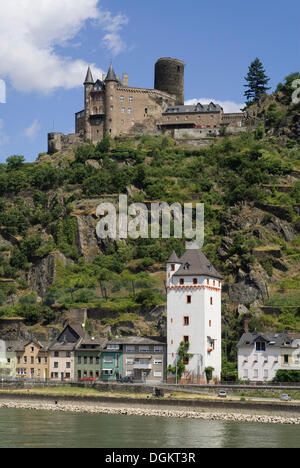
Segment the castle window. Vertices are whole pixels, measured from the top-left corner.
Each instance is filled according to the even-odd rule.
[[[132,121],[131,124],[133,127],[135,125],[135,121]]]
[[[214,115],[212,115],[211,114],[210,119],[214,119]]]
[[[114,89],[114,84],[110,84],[110,88],[113,89]]]
[[[129,97],[129,102],[133,102],[133,97]]]
[[[181,278],[180,281],[180,285],[184,285],[184,279]]]
[[[121,96],[120,99],[121,102],[124,102],[124,96]]]
[[[187,119],[189,118],[186,114],[185,119],[185,120],[189,120]]]
[[[187,304],[191,304],[192,301],[191,300],[192,298],[189,294],[187,297]]]
[[[110,106],[110,110],[113,110],[113,106]]]
[[[210,282],[208,278],[207,280],[207,284],[208,286]]]
[[[198,284],[198,279],[197,278],[193,278],[193,282],[194,286],[196,284]]]
[[[213,305],[213,297],[210,297],[210,305]]]
[[[111,100],[113,100],[113,96],[111,94],[110,99]]]
[[[148,114],[148,108],[145,108],[145,114]]]
[[[122,107],[121,112],[124,113],[125,113],[125,107]]]
[[[171,264],[171,271],[175,271],[175,264]]]
[[[131,114],[132,113],[132,109],[130,108],[128,108],[128,114]]]
[[[187,316],[184,317],[183,325],[185,326],[189,326],[190,322],[189,321],[189,317]]]
[[[179,119],[179,116],[176,116],[176,121],[180,120]]]
[[[189,343],[189,336],[184,336],[183,339],[184,343]]]
[[[124,120],[121,120],[121,125],[124,125]]]
[[[210,319],[209,321],[209,327],[213,326],[212,325],[212,323]]]

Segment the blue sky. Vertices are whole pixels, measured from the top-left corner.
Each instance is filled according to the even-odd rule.
[[[148,2],[138,0],[24,0],[12,0],[0,3],[0,15],[2,22],[0,33],[0,78],[6,82],[6,103],[0,103],[0,161],[4,162],[11,154],[23,154],[27,161],[34,161],[39,153],[47,151],[47,133],[54,130],[69,133],[74,132],[74,113],[83,107],[83,82],[88,64],[92,65],[94,78],[101,77],[102,71],[106,72],[112,60],[116,72],[121,76],[122,72],[129,73],[129,85],[152,88],[154,80],[154,63],[160,57],[168,56],[182,59],[186,62],[185,79],[185,100],[214,99],[226,104],[225,109],[238,108],[244,101],[244,79],[251,61],[258,56],[263,62],[273,88],[291,72],[300,71],[299,57],[300,45],[299,0],[253,0],[247,3],[240,0],[216,0],[210,3],[199,0],[190,0],[185,3],[178,0],[152,0]]]

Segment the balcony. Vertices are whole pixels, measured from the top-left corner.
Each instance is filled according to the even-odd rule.
[[[151,370],[152,368],[152,364],[135,363],[133,367],[134,369],[141,370]]]

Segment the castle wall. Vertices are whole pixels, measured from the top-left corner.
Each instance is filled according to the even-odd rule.
[[[69,146],[77,144],[82,144],[84,141],[84,134],[82,133],[77,133],[73,134],[65,135],[62,133],[49,133],[48,136],[48,154],[54,154],[69,147]]]
[[[106,91],[106,134],[113,136],[136,133],[150,133],[157,132],[157,125],[161,120],[161,114],[165,108],[175,103],[175,97],[159,91],[140,88],[121,87],[115,83],[108,83],[108,87]],[[109,87],[114,84],[114,88]]]
[[[164,114],[162,117],[162,125],[170,125],[174,124],[178,125],[183,124],[192,124],[199,128],[215,128],[219,127],[222,121],[223,113],[221,112],[217,112],[193,113],[187,112],[189,113],[184,113]]]

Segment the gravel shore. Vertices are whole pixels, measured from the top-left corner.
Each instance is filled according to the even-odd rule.
[[[0,401],[0,408],[9,408],[44,411],[74,412],[77,413],[102,414],[121,415],[149,416],[171,418],[183,418],[198,419],[212,421],[225,421],[281,424],[287,424],[300,425],[300,417],[285,416],[279,415],[251,414],[246,414],[230,412],[212,411],[205,411],[200,409],[191,410],[157,409],[141,407],[128,407],[111,404],[108,406],[92,403],[92,404],[68,402],[64,401],[64,403],[51,401],[41,401],[35,400],[27,401],[23,399],[17,400],[11,400]]]

